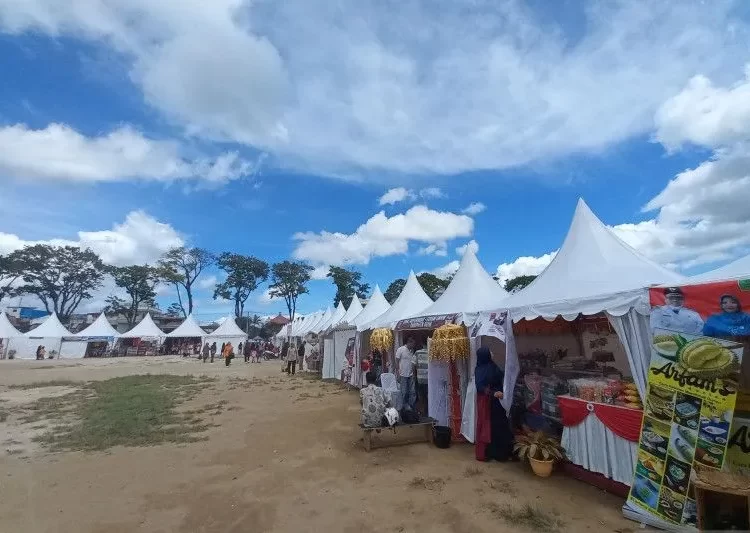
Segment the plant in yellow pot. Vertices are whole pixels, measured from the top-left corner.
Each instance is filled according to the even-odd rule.
[[[525,427],[524,433],[516,437],[516,441],[514,445],[514,452],[521,460],[528,459],[535,474],[542,477],[548,477],[551,473],[555,461],[565,459],[564,450],[557,439],[552,437],[541,431],[531,431]]]

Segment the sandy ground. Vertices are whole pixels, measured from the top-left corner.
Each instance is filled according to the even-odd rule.
[[[8,385],[65,379],[87,381],[143,373],[204,374],[220,379],[185,408],[227,400],[227,409],[212,418],[207,441],[181,445],[166,445],[143,448],[115,448],[103,453],[50,453],[29,442],[35,430],[22,427],[12,414],[0,427],[0,531],[105,533],[134,532],[298,532],[317,531],[361,533],[380,531],[413,532],[470,532],[529,531],[493,515],[496,505],[534,503],[558,515],[563,522],[562,531],[634,531],[638,525],[621,517],[622,500],[560,474],[548,479],[536,478],[524,464],[476,463],[470,445],[455,445],[445,451],[424,443],[364,452],[360,441],[358,395],[339,386],[281,374],[279,363],[246,364],[235,361],[230,368],[180,359],[132,358],[78,361],[3,361],[0,365],[0,407],[7,410],[40,397],[65,394],[69,388],[8,389]],[[252,385],[231,378],[261,378]]]

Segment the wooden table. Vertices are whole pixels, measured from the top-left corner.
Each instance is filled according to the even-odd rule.
[[[435,424],[435,420],[431,418],[426,418],[417,423],[409,424],[401,423],[391,427],[387,426],[374,428],[366,427],[361,424],[359,426],[363,432],[364,449],[368,452],[373,449],[372,432],[379,434],[384,431],[389,431],[396,435],[400,429],[417,429],[417,434],[421,434],[421,436],[393,442],[380,446],[381,447],[412,444],[432,441],[432,432]]]

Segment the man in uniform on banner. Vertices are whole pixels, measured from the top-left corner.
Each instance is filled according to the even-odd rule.
[[[665,305],[656,307],[651,310],[650,321],[651,330],[660,329],[693,335],[703,335],[703,320],[697,312],[691,309],[684,307],[685,299],[682,289],[678,287],[669,287],[664,289],[665,301]]]

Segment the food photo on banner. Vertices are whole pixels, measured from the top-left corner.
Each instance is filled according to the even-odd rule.
[[[696,496],[692,480],[704,470],[717,471],[743,459],[731,459],[727,449],[739,388],[747,385],[741,375],[743,353],[750,337],[750,316],[742,308],[750,308],[750,288],[742,282],[733,281],[690,286],[650,288],[652,346],[647,391],[633,483],[628,500],[638,510],[655,516],[669,524],[695,527],[698,522]]]

